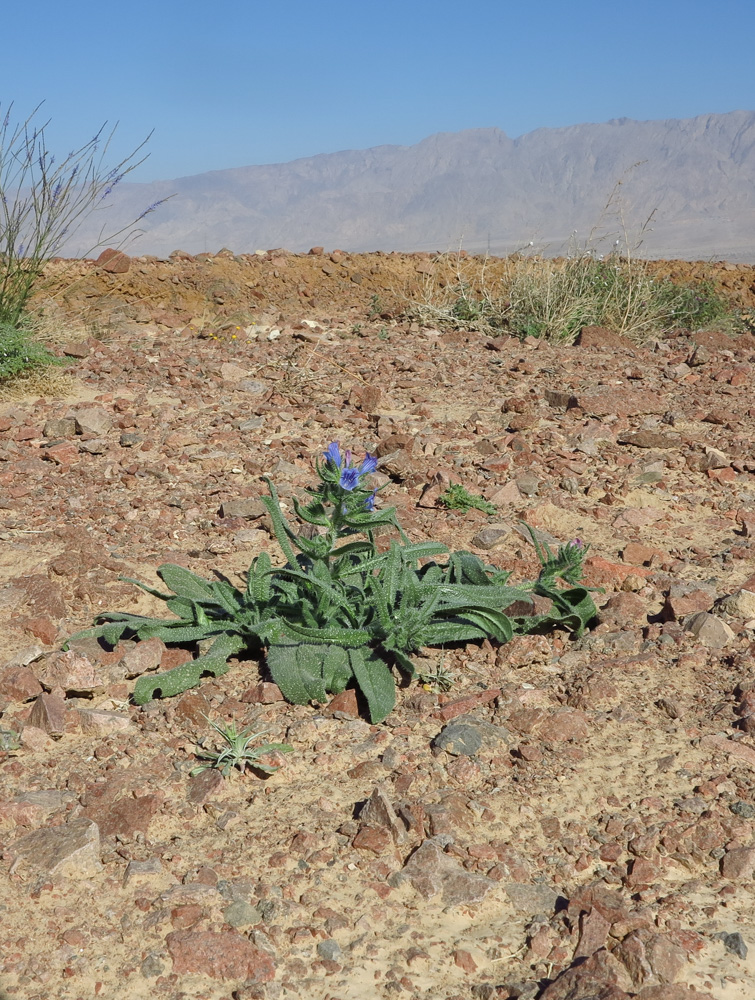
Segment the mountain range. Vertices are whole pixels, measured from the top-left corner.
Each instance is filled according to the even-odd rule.
[[[124,184],[115,190],[110,208],[87,219],[63,251],[70,256],[84,255],[105,234],[127,225],[152,203],[170,198],[140,222],[143,232],[123,248],[131,253],[164,256],[179,248],[193,253],[227,247],[238,253],[279,247],[302,252],[317,244],[353,252],[463,249],[503,254],[528,245],[549,255],[589,247],[607,252],[615,241],[647,257],[755,261],[755,112],[745,110],[681,119],[638,121],[622,118],[602,123],[538,129],[513,139],[496,127],[435,134],[412,146],[385,146],[323,154],[279,164],[243,166],[157,182]]]

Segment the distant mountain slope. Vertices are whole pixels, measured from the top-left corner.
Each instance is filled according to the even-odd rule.
[[[496,128],[436,134],[413,146],[386,146],[320,155],[281,164],[241,167],[148,184],[123,185],[111,210],[81,229],[67,250],[78,255],[94,243],[102,222],[111,231],[138,215],[146,206],[173,193],[174,197],[143,221],[144,232],[130,252],[164,255],[177,248],[195,252],[228,246],[238,253],[281,246],[297,252],[318,244],[352,251],[446,249],[458,248],[506,253],[531,241],[553,254],[563,250],[573,230],[583,243],[594,226],[608,239],[619,233],[618,209],[622,210],[631,243],[651,213],[656,211],[640,252],[650,256],[709,257],[755,261],[755,111],[738,111],[689,119],[640,122],[627,119],[555,129],[539,129],[513,140]],[[603,212],[613,191],[612,207]]]

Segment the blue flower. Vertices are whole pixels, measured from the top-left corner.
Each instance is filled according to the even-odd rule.
[[[326,461],[340,471],[339,485],[347,491],[352,491],[359,486],[361,478],[365,475],[375,472],[377,468],[377,458],[368,454],[359,465],[355,466],[352,461],[352,452],[347,449],[342,457],[339,442],[332,442],[324,453]]]

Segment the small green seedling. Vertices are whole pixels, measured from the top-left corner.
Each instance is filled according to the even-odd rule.
[[[448,509],[465,512],[471,509],[476,509],[488,514],[495,514],[497,510],[494,506],[479,495],[469,493],[462,484],[451,484],[439,498],[438,502]]]
[[[20,748],[20,741],[19,734],[15,731],[11,729],[0,728],[0,751],[5,752],[12,753]]]
[[[439,661],[434,669],[426,672],[418,671],[417,676],[425,690],[433,692],[447,692],[452,688],[454,679],[450,671],[445,668],[445,655]]]
[[[209,724],[220,736],[226,745],[219,750],[206,750],[199,744],[202,748],[197,757],[207,762],[193,768],[190,774],[194,776],[208,769],[219,769],[225,778],[236,766],[243,774],[248,765],[252,768],[268,774],[274,773],[278,768],[263,762],[261,758],[272,752],[290,753],[294,749],[287,744],[267,743],[256,746],[250,745],[256,740],[265,735],[267,731],[252,732],[251,727],[238,732],[234,721],[227,726],[208,719]]]

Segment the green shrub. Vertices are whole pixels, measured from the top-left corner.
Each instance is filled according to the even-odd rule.
[[[33,331],[28,325],[19,327],[7,322],[0,322],[0,383],[19,375],[53,365],[62,365],[66,362],[51,353],[36,337]]]
[[[358,465],[334,442],[325,453],[325,465],[317,465],[320,482],[307,504],[292,500],[297,517],[320,532],[312,537],[295,531],[284,518],[273,483],[264,500],[287,565],[274,569],[266,552],[253,559],[243,590],[222,577],[210,582],[177,565],[165,564],[156,571],[171,593],[130,581],[164,602],[175,617],[167,620],[119,612],[99,614],[96,626],[73,637],[99,636],[112,646],[125,636],[143,639],[158,637],[169,644],[210,643],[204,655],[166,672],[138,678],[133,698],[140,705],[158,696],[174,696],[199,683],[203,674],[222,675],[229,669],[227,660],[243,651],[266,651],[267,665],[284,696],[295,704],[320,703],[354,683],[364,696],[371,721],[380,722],[392,709],[396,698],[392,665],[411,678],[416,674],[410,655],[423,647],[492,639],[503,644],[514,635],[559,628],[581,633],[597,611],[587,589],[577,585],[586,548],[578,541],[561,547],[556,555],[535,543],[542,566],[536,581],[516,587],[508,583],[509,573],[487,565],[470,552],[452,552],[433,541],[411,543],[397,523],[395,509],[375,510],[375,494],[366,484],[378,461],[369,455]],[[548,597],[553,604],[546,613],[510,617],[505,610],[520,601],[531,604],[530,595]],[[386,552],[378,550],[374,531],[393,526],[399,536]],[[444,564],[435,559],[446,554]]]

